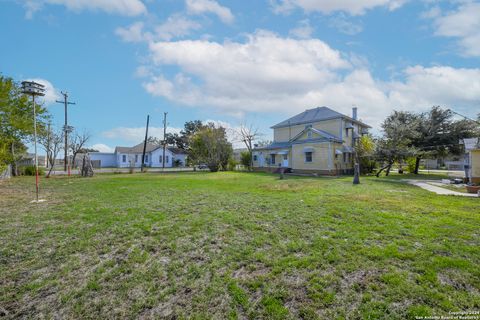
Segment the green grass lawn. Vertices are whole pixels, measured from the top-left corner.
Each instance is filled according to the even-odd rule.
[[[0,318],[69,318],[73,319],[138,318],[248,318],[281,319],[285,318],[326,319],[411,319],[423,315],[447,315],[450,311],[480,310],[480,199],[436,195],[413,186],[383,178],[363,177],[361,185],[353,186],[350,178],[288,178],[280,180],[274,175],[251,173],[202,173],[100,175],[90,179],[54,178],[42,181],[42,193],[49,201],[41,204],[28,203],[33,198],[32,177],[0,182]]]

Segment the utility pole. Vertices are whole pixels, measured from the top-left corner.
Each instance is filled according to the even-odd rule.
[[[164,112],[164,119],[163,123],[164,127],[163,142],[163,155],[162,168],[165,169],[165,161],[166,143],[166,131],[167,121],[166,123],[167,112]]]
[[[146,128],[144,144],[143,152],[142,157],[141,172],[143,172],[144,171],[145,161],[146,148],[147,144],[148,137],[149,119],[149,115],[147,115],[147,119]]]
[[[56,100],[57,104],[58,103],[64,104],[65,113],[64,134],[65,145],[64,146],[64,171],[66,172],[67,170],[68,158],[67,159],[68,151],[68,134],[71,130],[72,129],[68,127],[68,105],[75,105],[75,103],[73,102],[69,102],[68,99],[68,92],[65,92],[61,91],[62,96],[63,94],[64,101],[60,101]]]

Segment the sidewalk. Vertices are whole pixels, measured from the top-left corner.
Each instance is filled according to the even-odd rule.
[[[417,186],[425,190],[441,195],[452,195],[456,196],[473,197],[478,197],[478,195],[476,194],[458,192],[430,184],[431,183],[438,183],[438,181],[422,180],[424,181],[416,180],[411,180],[403,179],[402,181],[406,182],[413,185]]]

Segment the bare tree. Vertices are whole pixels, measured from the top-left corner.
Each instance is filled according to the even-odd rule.
[[[86,144],[90,138],[90,134],[86,131],[84,131],[80,133],[76,130],[71,133],[70,143],[69,148],[72,153],[72,165],[75,166],[75,161],[78,153],[82,152]]]
[[[259,132],[258,128],[254,127],[252,126],[254,125],[248,125],[244,124],[240,126],[241,127],[237,130],[237,134],[238,136],[240,141],[244,143],[250,155],[250,164],[249,169],[250,171],[253,167],[253,150],[254,146],[253,142],[257,140],[261,135]]]
[[[63,130],[52,130],[49,126],[49,129],[43,134],[39,136],[39,142],[44,148],[46,152],[47,156],[47,164],[50,168],[46,176],[49,177],[54,167],[56,158],[62,149],[63,151],[63,138],[64,140]]]

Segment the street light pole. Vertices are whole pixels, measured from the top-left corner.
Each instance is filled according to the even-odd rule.
[[[45,96],[44,90],[45,92],[44,85],[37,83],[33,81],[22,81],[22,93],[33,96],[32,97],[34,124],[34,141],[35,163],[35,176],[36,194],[36,198],[35,202],[39,203],[39,186],[38,165],[37,142],[37,130],[36,111],[35,96]]]

